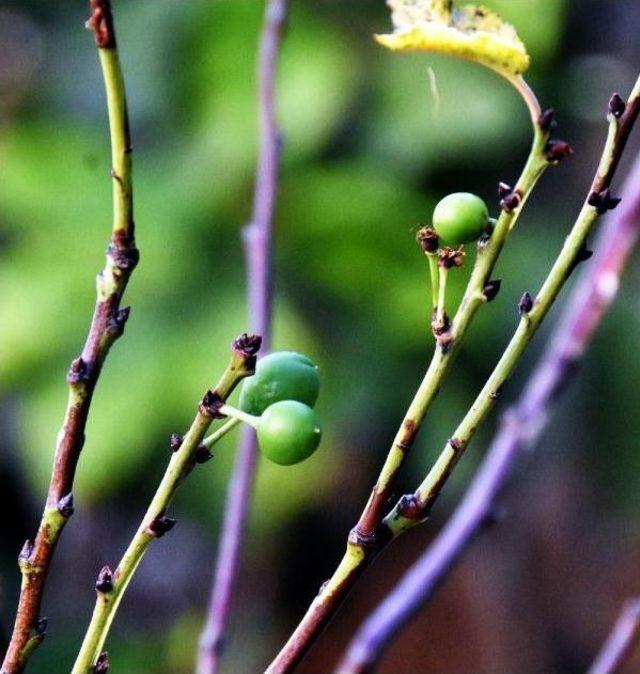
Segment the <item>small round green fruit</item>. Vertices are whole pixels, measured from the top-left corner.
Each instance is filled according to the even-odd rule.
[[[272,353],[258,360],[255,373],[252,377],[246,379],[243,384],[238,405],[243,411],[259,417],[270,405],[283,400],[297,400],[313,408],[318,397],[320,384],[317,366],[307,357],[298,353],[286,351]]]
[[[261,416],[257,426],[257,434],[260,451],[267,458],[278,465],[291,465],[301,462],[313,454],[319,445],[321,437],[321,429],[319,419],[313,409],[298,401],[286,400],[277,402],[267,408]]]
[[[456,247],[462,244],[474,241],[486,230],[489,222],[489,216],[487,206],[481,198],[471,193],[460,192],[448,195],[439,202],[434,210],[433,217],[433,226],[443,243],[452,247]]]

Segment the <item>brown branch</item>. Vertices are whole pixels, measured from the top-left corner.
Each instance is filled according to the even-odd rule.
[[[129,278],[140,258],[135,245],[131,180],[131,150],[122,76],[117,57],[110,6],[108,0],[91,0],[92,15],[87,25],[94,31],[105,78],[111,131],[113,188],[114,192],[114,224],[104,268],[97,278],[97,299],[88,335],[80,356],[72,361],[67,377],[69,396],[63,424],[58,436],[48,494],[40,525],[34,541],[26,541],[18,559],[23,580],[13,632],[2,666],[2,674],[14,674],[22,671],[30,654],[44,639],[46,619],[40,617],[43,589],[60,534],[73,512],[72,488],[77,464],[85,439],[85,429],[93,394],[105,359],[112,345],[122,335],[129,313],[129,307],[119,308]]]

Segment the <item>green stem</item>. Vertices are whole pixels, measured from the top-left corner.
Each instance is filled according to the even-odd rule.
[[[433,310],[435,311],[438,304],[439,286],[438,253],[427,253],[427,256],[429,264],[432,301]]]
[[[431,362],[398,430],[369,499],[356,525],[351,532],[344,556],[333,575],[315,598],[302,620],[283,648],[267,670],[267,674],[282,674],[292,671],[328,622],[365,567],[384,543],[378,534],[387,504],[392,495],[396,478],[402,467],[429,408],[442,384],[478,309],[487,299],[483,292],[506,240],[538,180],[550,164],[544,151],[550,134],[539,125],[540,108],[531,90],[520,77],[514,84],[527,103],[534,125],[534,138],[524,169],[514,189],[520,199],[516,209],[502,211],[488,240],[480,243],[473,270],[464,295],[449,329],[437,336],[437,343]]]
[[[448,276],[448,268],[443,265],[439,265],[438,276],[439,285],[436,309],[436,313],[434,321],[434,328],[437,330],[441,330],[445,328],[446,324],[446,311],[445,307],[446,295],[446,288]]]
[[[161,536],[173,526],[173,521],[166,517],[166,512],[179,486],[194,467],[197,453],[205,435],[220,407],[216,401],[224,401],[243,378],[252,374],[255,366],[255,344],[247,350],[240,346],[240,340],[236,340],[231,361],[215,388],[204,397],[194,420],[177,451],[173,453],[168,466],[137,531],[115,571],[110,589],[98,589],[94,612],[71,674],[91,674],[103,648],[110,628],[124,594],[150,543],[156,538]]]
[[[410,500],[402,498],[383,522],[394,537],[420,522],[428,515],[432,506],[475,433],[492,410],[501,388],[514,371],[527,347],[577,263],[586,245],[587,238],[602,211],[591,203],[593,195],[602,193],[610,184],[629,133],[630,120],[635,121],[640,93],[640,81],[639,77],[627,104],[628,114],[621,121],[610,115],[607,139],[594,181],[575,223],[547,277],[535,299],[531,308],[525,307],[516,331],[491,375],[452,437],[447,443],[436,462]],[[407,513],[408,502],[411,507]]]
[[[202,445],[210,449],[229,432],[241,423],[240,419],[232,418],[228,420],[219,428],[213,433],[207,437],[202,441]]]
[[[257,429],[259,423],[260,417],[246,413],[246,412],[225,404],[220,409],[220,414],[230,417],[240,422],[243,422],[256,429]]]
[[[104,79],[107,98],[112,156],[113,204],[114,221],[113,229],[127,235],[132,224],[133,200],[132,194],[131,147],[123,76],[119,61],[118,53],[115,48],[102,48],[98,50]]]

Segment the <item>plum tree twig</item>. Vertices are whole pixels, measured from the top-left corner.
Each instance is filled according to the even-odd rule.
[[[544,428],[553,400],[571,375],[616,294],[619,278],[625,263],[640,234],[640,159],[639,157],[624,189],[623,208],[613,216],[601,234],[597,256],[572,294],[547,351],[529,381],[518,404],[509,412],[465,498],[439,536],[358,631],[337,671],[341,674],[360,674],[371,671],[386,646],[411,616],[428,600],[459,557],[491,517],[498,496],[507,484],[522,450],[535,442]],[[610,132],[594,182],[580,215],[534,305],[538,311],[546,313],[553,298],[581,256],[586,237],[597,216],[606,206],[592,196],[605,194],[612,201],[608,188],[639,110],[640,82],[639,78],[620,118],[610,112]],[[417,491],[414,505],[422,518],[439,491],[429,491],[427,496]],[[524,340],[527,334],[518,330],[513,339]],[[610,109],[618,99],[613,96]]]
[[[267,0],[259,50],[258,70],[259,118],[259,153],[257,165],[252,219],[243,232],[246,259],[250,325],[252,330],[263,337],[263,351],[268,352],[271,342],[273,281],[272,266],[273,226],[278,184],[281,142],[276,113],[276,77],[278,57],[287,16],[288,0]],[[197,674],[213,674],[217,672],[222,654],[232,595],[240,562],[240,552],[244,538],[258,456],[255,430],[247,426],[243,430],[227,495],[223,522],[206,620],[199,642]]]
[[[105,566],[100,573],[96,585],[97,597],[93,615],[71,674],[91,674],[100,659],[104,660],[108,657],[103,651],[104,644],[122,598],[150,543],[174,527],[175,521],[165,514],[178,488],[198,462],[209,457],[208,449],[201,444],[212,421],[220,416],[219,411],[224,402],[242,379],[253,374],[255,367],[256,355],[261,343],[260,337],[253,335],[243,335],[234,341],[230,362],[215,388],[207,392],[200,403],[195,419],[184,438],[172,436],[173,454],[163,477],[135,534],[115,571]]]
[[[587,674],[614,674],[622,667],[640,638],[640,598],[636,598],[627,601],[623,607],[618,618],[604,644],[590,668]]]
[[[561,155],[550,153],[549,137],[553,119],[553,110],[542,112],[534,95],[521,76],[511,81],[524,99],[532,119],[534,136],[529,155],[521,175],[514,187],[502,186],[502,210],[489,239],[480,241],[472,274],[458,309],[452,321],[446,321],[446,328],[436,334],[436,345],[431,362],[401,424],[365,507],[356,525],[349,534],[346,552],[331,578],[323,586],[290,638],[267,669],[268,674],[282,674],[293,671],[335,613],[363,570],[390,539],[380,526],[397,477],[406,459],[428,410],[440,388],[479,308],[492,298],[486,292],[493,269],[506,241],[535,186],[546,169],[560,159]]]
[[[113,196],[113,226],[104,269],[97,277],[97,299],[87,338],[80,356],[72,361],[67,377],[69,396],[63,424],[58,434],[53,467],[45,506],[35,540],[26,542],[19,556],[22,584],[14,627],[1,670],[4,674],[15,674],[22,671],[30,654],[44,639],[47,619],[40,616],[43,591],[50,565],[62,530],[73,512],[72,490],[76,467],[85,438],[85,429],[93,394],[104,362],[113,343],[123,332],[130,308],[120,308],[120,303],[131,274],[140,257],[135,244],[133,211],[131,146],[123,76],[118,57],[110,0],[89,0],[92,14],[87,24],[94,32],[105,84],[111,141]]]

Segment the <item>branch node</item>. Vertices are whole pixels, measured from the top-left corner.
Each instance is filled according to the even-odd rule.
[[[204,445],[200,444],[196,449],[194,457],[197,464],[203,464],[213,458],[212,452]]]
[[[148,526],[148,531],[153,537],[159,538],[171,530],[175,526],[176,520],[163,514],[155,518]]]
[[[541,130],[546,133],[549,133],[553,131],[557,128],[557,122],[555,118],[555,108],[548,108],[542,112],[538,120],[538,124]]]
[[[89,377],[89,368],[87,363],[80,357],[74,359],[71,363],[67,374],[66,379],[69,384],[75,384],[87,381]]]
[[[183,438],[180,434],[176,433],[172,433],[170,437],[169,444],[171,451],[175,453],[179,450],[183,442]]]
[[[48,617],[41,617],[37,619],[37,620],[34,626],[34,631],[36,636],[44,639],[46,632],[48,624]]]
[[[89,19],[85,24],[86,28],[93,31],[96,45],[100,48],[110,49],[114,49],[116,45],[115,35],[110,0],[90,0],[90,6],[92,13]]]
[[[377,538],[375,533],[367,534],[363,533],[355,526],[350,532],[348,538],[348,544],[356,547],[366,552],[373,549],[377,546]]]
[[[34,548],[34,542],[28,538],[23,545],[20,552],[18,556],[18,563],[21,569],[29,565],[30,559],[32,555]]]
[[[599,192],[592,192],[588,198],[588,204],[596,209],[597,215],[602,215],[608,211],[616,208],[622,199],[612,196],[609,188],[605,188]]]
[[[65,519],[69,519],[73,515],[74,511],[74,504],[73,495],[71,492],[59,499],[56,505],[58,511]]]
[[[522,197],[521,193],[517,190],[513,190],[505,183],[500,183],[499,186],[500,206],[503,211],[507,213],[510,213],[517,209],[521,203]]]
[[[622,97],[618,93],[614,93],[611,97],[608,104],[608,109],[610,114],[616,119],[620,119],[624,113],[626,109],[626,103]]]
[[[518,305],[518,310],[520,315],[526,315],[532,310],[533,306],[533,299],[529,292],[525,292],[520,299]]]
[[[490,302],[495,299],[499,292],[501,287],[501,279],[496,279],[494,280],[489,280],[485,285],[482,292],[487,302]]]
[[[558,164],[563,160],[570,157],[574,154],[574,150],[566,141],[560,140],[550,140],[547,144],[544,151],[546,159],[553,164]]]
[[[409,520],[418,521],[422,519],[423,515],[423,509],[419,499],[414,493],[403,495],[399,500],[397,506],[397,510],[400,516]]]
[[[212,390],[208,390],[205,394],[199,406],[199,410],[200,414],[216,419],[225,418],[220,412],[220,408],[224,405],[224,401],[218,393]]]
[[[448,441],[449,446],[451,447],[456,454],[461,452],[467,444],[465,441],[455,437],[451,437]]]
[[[113,588],[113,572],[109,566],[104,566],[100,571],[97,578],[95,585],[96,590],[100,593],[106,593],[110,592]]]
[[[110,664],[108,654],[107,652],[102,652],[99,656],[93,668],[92,667],[93,674],[107,674]]]
[[[107,249],[107,255],[115,266],[120,270],[133,270],[138,263],[140,258],[139,250],[132,242],[123,244],[111,242]]]

